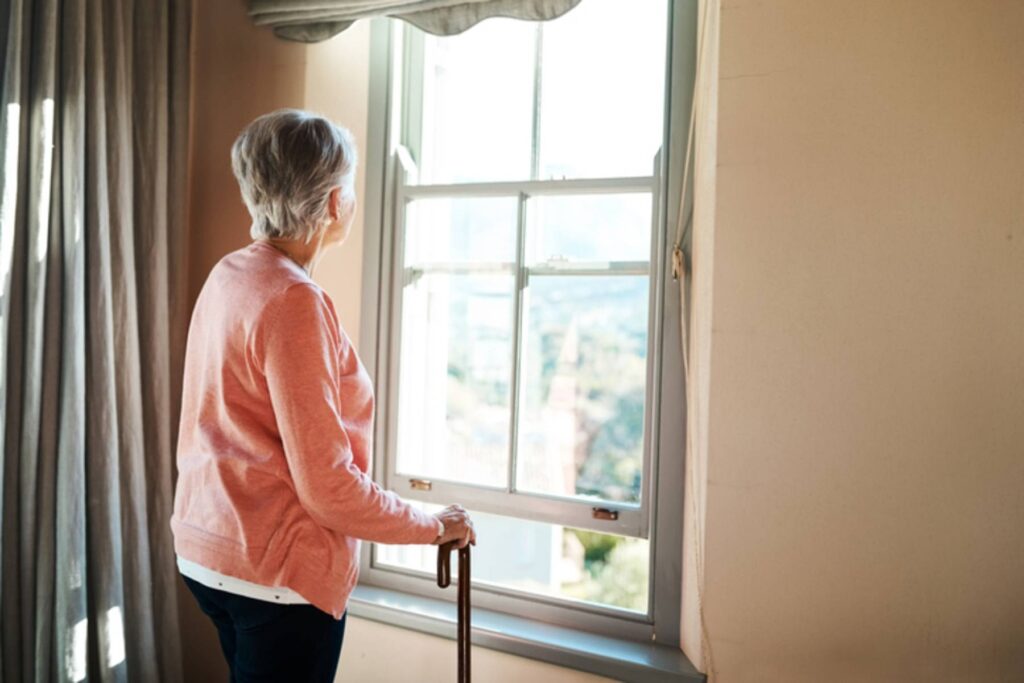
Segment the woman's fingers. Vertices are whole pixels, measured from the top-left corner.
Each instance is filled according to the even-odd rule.
[[[475,540],[475,532],[471,524],[468,524],[466,532],[460,543],[459,547],[464,548]]]
[[[461,504],[452,504],[437,514],[445,524],[446,533],[442,543],[458,539],[458,547],[462,548],[471,544],[476,545],[476,532],[469,514]]]

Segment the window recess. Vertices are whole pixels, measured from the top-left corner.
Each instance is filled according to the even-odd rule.
[[[376,22],[369,141],[385,153],[369,160],[362,353],[377,381],[375,478],[428,512],[458,501],[477,520],[478,544],[474,557],[474,605],[637,641],[678,642],[682,388],[661,380],[679,369],[677,295],[667,271],[666,235],[672,209],[664,188],[679,179],[679,166],[662,149],[676,149],[683,120],[668,111],[689,112],[689,101],[678,102],[693,69],[668,38],[691,50],[696,5],[683,0],[585,0],[565,16],[543,24],[491,18],[457,36],[436,38],[399,22]],[[364,556],[363,583],[434,597],[435,547],[373,545]]]

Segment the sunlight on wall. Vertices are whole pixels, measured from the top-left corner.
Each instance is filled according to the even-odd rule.
[[[50,203],[51,195],[53,151],[54,121],[54,101],[48,98],[43,101],[42,112],[43,162],[38,209],[37,214],[38,219],[36,244],[37,250],[37,262],[42,262],[47,252]]]

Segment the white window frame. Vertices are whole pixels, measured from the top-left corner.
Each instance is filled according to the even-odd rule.
[[[490,585],[473,585],[475,606],[636,641],[679,644],[685,397],[679,339],[679,290],[671,278],[669,234],[679,210],[678,201],[665,202],[665,197],[679,197],[683,148],[694,75],[696,0],[669,0],[669,40],[666,51],[665,145],[653,161],[653,174],[638,178],[527,181],[416,186],[413,158],[398,142],[409,134],[401,130],[401,89],[395,64],[401,53],[398,42],[403,25],[395,20],[374,19],[371,28],[369,131],[367,147],[363,284],[360,355],[375,381],[377,394],[374,478],[404,497],[439,504],[458,501],[468,508],[650,540],[649,599],[647,613],[522,592]],[[601,503],[430,479],[430,490],[417,489],[416,476],[397,472],[394,436],[397,423],[397,355],[400,296],[406,274],[401,263],[404,208],[408,199],[429,196],[502,196],[519,198],[515,314],[521,316],[518,300],[530,272],[522,264],[525,205],[528,196],[621,192],[651,192],[654,225],[651,261],[619,266],[650,275],[648,362],[645,404],[643,487],[640,505]],[[376,547],[372,543],[361,559],[361,584],[454,601],[454,593],[438,590],[432,576],[376,562]],[[617,513],[615,520],[594,517],[594,506]],[[554,263],[531,270],[562,273]],[[518,401],[518,387],[511,385],[511,401]],[[599,265],[583,272],[597,272]],[[508,464],[514,474],[515,460]]]

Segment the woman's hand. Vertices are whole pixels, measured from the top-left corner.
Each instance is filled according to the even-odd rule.
[[[476,536],[472,521],[463,507],[458,504],[449,506],[433,515],[440,520],[444,526],[444,534],[436,538],[432,544],[441,545],[453,540],[461,540],[457,547],[462,548],[469,544],[475,545]]]

